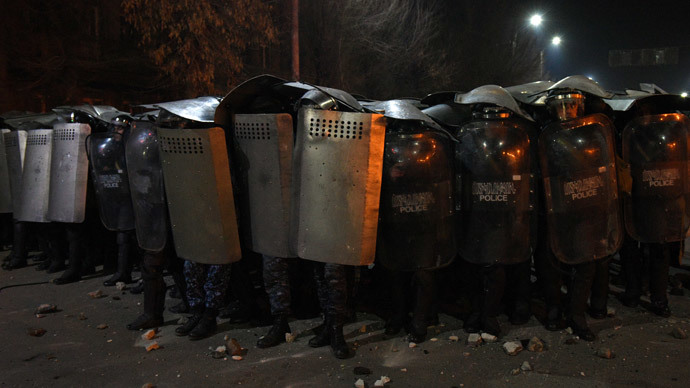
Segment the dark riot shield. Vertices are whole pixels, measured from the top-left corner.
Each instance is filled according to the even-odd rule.
[[[69,223],[79,223],[84,222],[88,174],[88,161],[85,143],[86,137],[90,135],[91,131],[90,125],[77,123],[61,123],[55,125],[53,131],[53,146],[50,173],[50,203],[48,217],[51,221]]]
[[[633,238],[641,242],[658,243],[683,240],[690,224],[690,210],[688,206],[689,194],[688,167],[690,120],[683,114],[664,114],[639,117],[627,124],[623,132],[622,148],[624,160],[630,164],[633,183],[631,196],[623,195],[625,225],[628,232]]]
[[[513,264],[523,262],[529,259],[532,251],[531,247],[532,219],[534,212],[534,183],[531,177],[531,155],[527,121],[518,119],[504,120],[475,120],[461,127],[457,136],[460,142],[456,147],[456,196],[458,252],[463,259],[476,264]]]
[[[410,131],[387,130],[385,141],[376,259],[378,263],[391,270],[406,271],[415,271],[419,269],[435,269],[450,264],[456,255],[452,186],[453,174],[452,161],[453,149],[451,141],[447,135],[421,127]]]
[[[11,192],[11,207],[14,214],[15,219],[20,210],[21,203],[22,177],[24,160],[27,138],[27,132],[22,129],[3,134],[4,145],[8,171],[9,185]]]
[[[50,192],[50,176],[53,133],[53,129],[36,129],[28,131],[21,184],[21,192],[20,196],[21,200],[16,218],[20,221],[45,223],[50,222],[48,215]]]
[[[616,252],[622,242],[623,233],[618,195],[613,137],[613,125],[605,115],[595,114],[563,122],[552,123],[545,128],[539,139],[540,162],[544,181],[549,239],[553,252],[560,261],[570,264],[587,262],[610,255]]]
[[[385,128],[383,115],[319,110],[303,108],[299,113],[293,164],[292,223],[291,232],[294,236],[291,240],[296,246],[294,250],[300,258],[321,262],[351,265],[366,265],[374,262],[380,194]]]
[[[294,257],[295,255],[290,249],[289,239],[290,235],[290,191],[292,178],[293,122],[291,114],[239,114],[235,116],[234,131],[238,154],[234,156],[242,161],[239,181],[244,182],[246,186],[241,188],[244,193],[240,205],[248,216],[249,229],[242,233],[251,233],[251,249],[256,252],[267,255],[279,257]]]
[[[112,132],[108,133],[94,133],[87,140],[87,146],[91,169],[92,178],[97,199],[101,221],[106,228],[112,231],[125,231],[134,229],[134,217],[125,156],[125,140],[121,134]]]
[[[7,129],[2,129],[0,132],[0,213],[12,213],[12,198],[9,177],[8,159],[6,155],[6,148],[4,140],[5,134],[11,132]]]
[[[239,239],[226,142],[223,130],[217,127],[208,129],[158,129],[162,166],[174,241],[178,256],[191,261],[207,264],[226,264],[237,261],[241,258]]]
[[[159,153],[158,140],[156,130],[152,123],[144,122],[134,122],[125,147],[126,165],[135,223],[135,227],[138,243],[141,248],[153,252],[158,252],[164,249],[167,241],[168,231],[168,211],[163,180],[163,173]]]

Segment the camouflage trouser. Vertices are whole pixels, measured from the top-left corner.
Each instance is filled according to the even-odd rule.
[[[231,265],[216,265],[202,264],[185,260],[183,272],[187,285],[186,293],[190,308],[194,309],[204,306],[207,308],[218,309],[224,305],[225,297],[229,284]]]
[[[347,283],[345,269],[344,265],[328,263],[314,263],[314,274],[318,289],[318,295],[321,308],[325,314],[332,316],[335,324],[342,324],[346,316],[347,288]]]
[[[290,304],[291,306],[291,298],[289,276],[288,271],[289,259],[278,257],[263,255],[263,278],[265,289],[269,297],[272,316],[281,315],[286,315],[291,313]]]

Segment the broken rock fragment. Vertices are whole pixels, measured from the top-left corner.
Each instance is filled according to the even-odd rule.
[[[47,331],[45,329],[41,328],[32,328],[30,329],[29,329],[28,333],[30,336],[39,337],[43,336]]]
[[[503,348],[506,353],[507,354],[512,356],[516,355],[521,352],[523,348],[520,342],[515,341],[512,341],[504,343]]]
[[[488,343],[492,343],[497,341],[498,339],[498,337],[488,333],[483,333],[481,334],[481,338],[484,342]]]
[[[528,351],[533,352],[540,352],[544,351],[544,343],[537,337],[532,337],[529,342],[527,347]]]
[[[141,335],[141,338],[144,340],[152,340],[155,336],[157,332],[156,329],[151,329],[149,330],[148,330]]]
[[[374,386],[375,387],[382,387],[386,384],[390,382],[390,378],[386,376],[381,376],[381,378],[380,379],[375,381]]]
[[[477,346],[481,344],[482,340],[482,338],[480,334],[476,333],[471,333],[470,335],[469,333],[467,340],[467,344],[470,345]]]
[[[674,338],[679,339],[685,339],[687,338],[687,334],[684,330],[679,327],[674,327],[674,328],[671,334]]]
[[[108,326],[108,325],[103,323],[96,326],[96,329],[103,330],[109,327]]]
[[[615,354],[613,353],[611,349],[607,348],[599,348],[595,354],[601,358],[607,359],[611,359],[615,358]]]
[[[37,307],[35,314],[43,314],[55,312],[57,311],[57,307],[56,305],[46,304],[42,304]]]
[[[100,289],[92,292],[87,293],[89,294],[87,295],[93,299],[98,299],[103,297],[103,294],[101,290]]]
[[[520,369],[523,371],[532,371],[533,369],[531,365],[528,361],[524,361],[521,365]]]

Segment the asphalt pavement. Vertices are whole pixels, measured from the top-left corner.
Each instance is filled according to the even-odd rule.
[[[31,267],[0,273],[0,387],[141,387],[147,383],[157,387],[238,386],[259,387],[352,387],[360,377],[368,388],[383,376],[390,378],[385,387],[493,387],[502,386],[535,387],[687,387],[690,380],[690,340],[674,338],[673,330],[690,331],[690,291],[686,289],[685,296],[670,296],[673,315],[669,318],[658,317],[642,307],[632,309],[624,307],[611,295],[609,304],[616,314],[603,320],[589,320],[599,339],[592,343],[579,341],[566,331],[547,332],[534,317],[524,326],[512,326],[503,318],[504,333],[495,343],[467,344],[460,320],[441,313],[439,325],[430,328],[427,341],[411,348],[403,335],[388,339],[383,337],[383,321],[374,315],[358,313],[356,322],[345,326],[346,339],[355,348],[354,357],[344,360],[334,359],[328,347],[313,349],[307,345],[312,329],[320,324],[320,319],[290,321],[296,340],[270,349],[258,349],[255,343],[269,328],[256,328],[247,324],[233,325],[219,319],[219,332],[212,337],[195,342],[173,335],[180,316],[166,312],[166,323],[152,340],[141,339],[142,332],[127,331],[125,325],[142,312],[143,297],[102,285],[103,277],[92,277],[73,284],[59,286],[47,282],[58,275],[47,275]],[[522,341],[523,346],[531,337],[537,337],[545,343],[545,351],[535,353],[525,349],[516,355],[507,355],[503,348],[505,341]],[[231,357],[213,358],[210,350],[225,344],[225,336],[236,339],[245,350],[240,361]],[[58,311],[41,315],[34,313],[40,304],[56,305]],[[596,354],[608,348],[614,358],[603,358]],[[94,299],[88,294],[101,289],[102,297]],[[526,360],[533,370],[520,370]],[[146,351],[154,340],[159,349]],[[38,329],[46,330],[42,336],[33,336]],[[166,306],[176,304],[176,300],[167,299]],[[372,374],[357,375],[354,371]]]

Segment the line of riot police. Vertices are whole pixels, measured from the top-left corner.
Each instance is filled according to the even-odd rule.
[[[219,312],[227,303],[228,291],[248,309],[266,293],[273,325],[257,344],[261,349],[285,342],[296,299],[289,269],[304,264],[312,274],[324,321],[308,344],[313,347],[330,346],[338,359],[352,354],[343,336],[343,325],[355,315],[353,299],[367,292],[356,284],[382,278],[388,298],[385,335],[395,336],[405,327],[412,342],[425,341],[428,326],[438,321],[439,301],[449,299],[449,283],[461,281],[469,299],[469,310],[463,317],[465,331],[500,335],[499,315],[503,307],[513,325],[525,324],[532,316],[531,263],[545,304],[543,322],[547,330],[570,328],[584,340],[594,340],[585,315],[599,320],[607,315],[610,258],[619,251],[627,288],[620,298],[627,307],[639,304],[643,266],[649,267],[652,312],[668,317],[668,262],[677,257],[690,222],[688,144],[687,103],[678,96],[639,93],[611,94],[584,76],[570,76],[556,83],[538,82],[506,88],[488,84],[466,93],[441,92],[420,99],[372,101],[338,90],[261,75],[239,85],[223,98],[207,97],[142,106],[152,111],[133,116],[109,107],[78,106],[56,108],[52,114],[4,117],[1,178],[0,212],[13,214],[13,250],[4,265],[9,270],[27,266],[27,237],[36,236],[48,259],[42,267],[53,273],[69,267],[54,283],[71,283],[94,270],[86,252],[94,249],[93,220],[98,213],[103,226],[117,235],[117,270],[105,285],[130,281],[135,252],[140,252],[145,312],[127,326],[133,330],[162,326],[166,288],[164,269],[172,275],[183,301],[174,311],[190,313],[190,318],[174,332],[197,340],[215,334]],[[261,254],[259,276],[253,276],[249,256]]]

